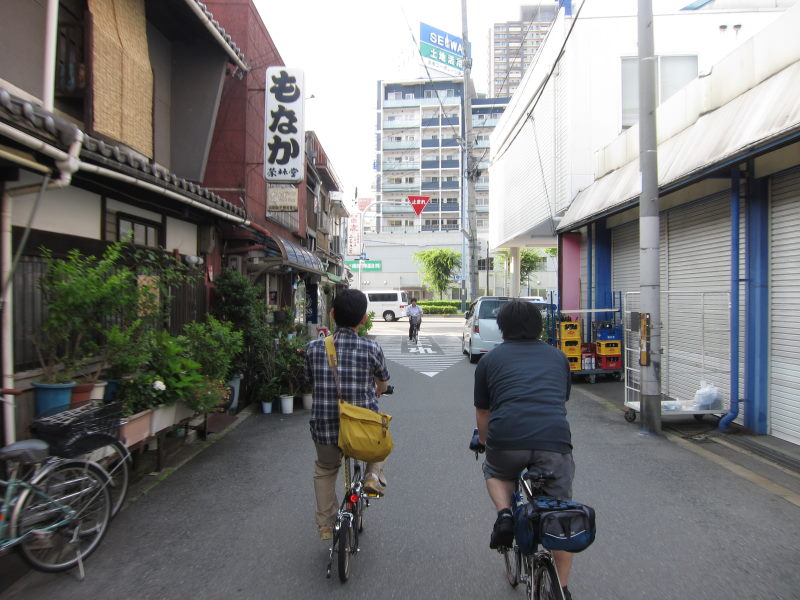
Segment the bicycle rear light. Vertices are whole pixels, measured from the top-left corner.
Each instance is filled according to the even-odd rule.
[[[350,501],[350,502],[354,504],[358,502],[359,498],[358,494],[352,493],[349,499]]]

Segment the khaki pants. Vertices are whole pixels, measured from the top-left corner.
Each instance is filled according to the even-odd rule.
[[[336,481],[342,458],[342,454],[337,445],[323,445],[315,443],[317,458],[315,462],[314,479],[314,485],[316,500],[316,523],[319,528],[332,526],[339,508],[336,491]],[[366,472],[380,478],[385,461],[376,463],[367,463]]]

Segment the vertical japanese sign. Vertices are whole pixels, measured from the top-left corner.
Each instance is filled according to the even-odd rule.
[[[430,201],[430,196],[423,196],[409,195],[408,199],[416,215],[419,216],[424,209]]]
[[[264,149],[264,176],[269,183],[298,183],[304,180],[305,154],[304,110],[304,95],[305,91],[303,70],[284,67],[269,67],[266,72],[266,95]]]
[[[356,256],[360,254],[362,243],[361,218],[358,214],[350,216],[348,221],[347,242],[347,255],[352,256]]]
[[[420,23],[420,54],[424,63],[446,73],[456,76],[462,76],[464,67],[464,47],[461,39],[423,23]]]

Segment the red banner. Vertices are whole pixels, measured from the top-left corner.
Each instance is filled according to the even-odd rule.
[[[430,196],[419,196],[409,195],[408,199],[413,209],[417,216],[419,216],[424,208],[426,207],[430,200]]]

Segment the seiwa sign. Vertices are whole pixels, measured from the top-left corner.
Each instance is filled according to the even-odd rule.
[[[305,156],[304,108],[304,75],[301,69],[282,67],[269,67],[266,71],[266,95],[264,145],[264,176],[267,181],[273,183],[298,183],[304,180]]]
[[[437,69],[456,75],[462,75],[464,67],[464,48],[463,41],[457,37],[423,23],[420,23],[420,55],[425,63]]]

